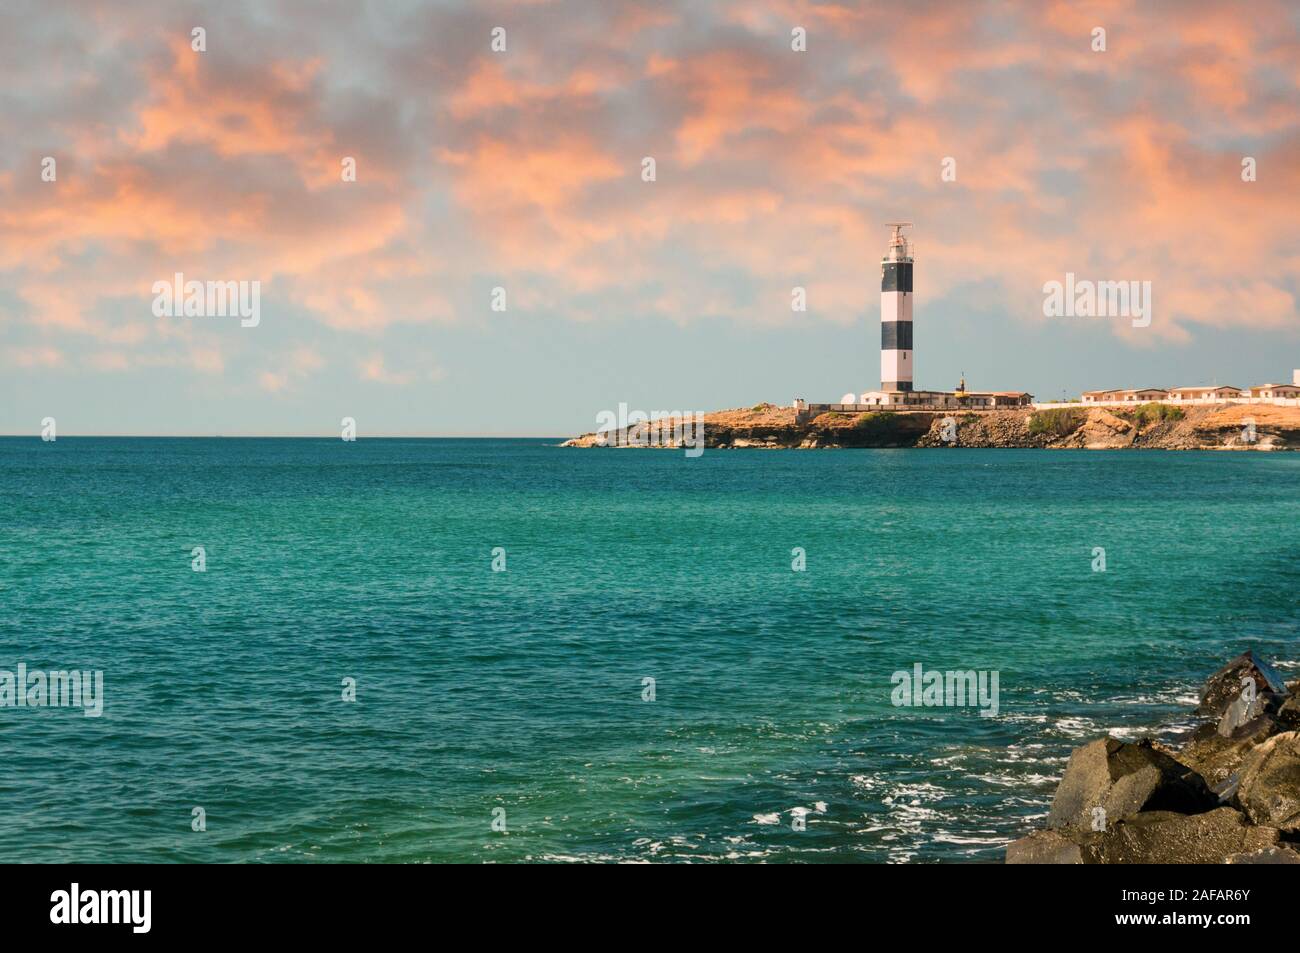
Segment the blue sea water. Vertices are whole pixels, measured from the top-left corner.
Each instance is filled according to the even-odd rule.
[[[1252,647],[1294,676],[1300,656],[1300,454],[1026,450],[708,451],[697,460],[672,451],[573,450],[545,440],[64,439],[0,438],[0,668],[103,670],[103,716],[56,708],[0,707],[0,861],[508,861],[539,860],[1000,861],[1003,846],[1042,819],[1070,748],[1102,733],[1175,739],[1188,728],[1199,683],[1231,655]],[[892,673],[924,667],[999,672],[1000,710],[894,707]],[[191,549],[206,547],[206,573],[191,570]],[[791,571],[794,547],[806,551],[806,572]],[[356,678],[357,701],[343,701],[343,679]],[[193,808],[205,810],[207,831],[192,831]],[[505,549],[506,572],[492,571],[494,547]],[[1094,572],[1094,547],[1105,548],[1106,572]]]

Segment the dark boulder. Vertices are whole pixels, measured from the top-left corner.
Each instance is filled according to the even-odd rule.
[[[1009,864],[1083,864],[1080,846],[1056,831],[1046,830],[1037,830],[1007,846],[1005,862]]]
[[[1270,695],[1277,706],[1281,704],[1288,692],[1287,686],[1281,676],[1270,666],[1261,660],[1250,650],[1233,659],[1208,679],[1202,691],[1198,713],[1221,718],[1227,708],[1241,694],[1243,678],[1252,678],[1255,683],[1256,695]]]
[[[1293,691],[1292,695],[1280,707],[1277,714],[1278,720],[1284,730],[1300,730],[1300,696]]]
[[[1180,864],[1185,863],[1300,864],[1300,679],[1287,686],[1275,670],[1249,651],[1229,662],[1206,682],[1198,712],[1212,719],[1192,732],[1177,755],[1148,739],[1132,744],[1105,737],[1073,750],[1054,798],[1045,828],[1007,845],[1007,864]]]
[[[1262,715],[1224,736],[1214,725],[1203,725],[1193,732],[1178,755],[1178,760],[1194,770],[1218,793],[1221,787],[1239,769],[1244,758],[1258,745],[1280,730],[1279,722],[1268,715]],[[1222,798],[1226,801],[1230,794]]]
[[[1269,702],[1276,697],[1267,693],[1251,693],[1241,692],[1235,699],[1231,700],[1225,708],[1217,724],[1217,731],[1219,735],[1229,739],[1234,732],[1264,716],[1270,707],[1275,710],[1279,707],[1276,702]]]
[[[1225,862],[1229,864],[1300,864],[1300,853],[1287,847],[1279,847],[1275,846],[1256,851],[1230,855]]]
[[[1236,800],[1253,822],[1260,825],[1266,825],[1290,832],[1300,831],[1300,730],[1274,735],[1255,747],[1244,759],[1238,773]]]
[[[1061,831],[1041,830],[1008,845],[1006,859],[1007,864],[1200,864],[1289,862],[1288,858],[1266,860],[1263,853],[1278,846],[1279,831],[1272,828],[1253,827],[1246,816],[1231,807],[1222,807],[1203,814],[1187,815],[1165,811],[1144,812],[1122,820],[1099,832],[1072,829]]]
[[[1277,833],[1250,827],[1248,819],[1240,812],[1228,807],[1222,807],[1209,812],[1192,816],[1162,811],[1146,812],[1119,822],[1105,833],[1090,835],[1081,850],[1086,863],[1129,864],[1147,864],[1224,863],[1231,856],[1263,849],[1276,842]]]
[[[1212,810],[1219,802],[1199,774],[1147,740],[1132,744],[1104,737],[1078,748],[1071,754],[1064,776],[1057,789],[1048,819],[1048,826],[1054,829],[1071,828],[1085,830],[1094,827],[1095,809],[1102,808],[1101,819],[1108,824],[1143,810],[1192,814]]]

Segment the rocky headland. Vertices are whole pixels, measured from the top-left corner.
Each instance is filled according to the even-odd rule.
[[[1105,736],[1073,750],[1055,794],[1045,827],[1007,846],[1006,863],[1095,864],[1170,864],[1193,863],[1300,864],[1300,680],[1287,685],[1273,668],[1249,651],[1231,661],[1207,680],[1196,712],[1207,720],[1175,751],[1147,738],[1132,744]]]
[[[935,411],[827,412],[801,422],[793,409],[762,404],[746,409],[719,411],[704,416],[704,447],[709,448],[837,448],[956,447],[1077,449],[1190,449],[1273,450],[1300,449],[1300,407],[1225,404],[1182,408],[1166,404],[1145,404],[1130,408],[1070,407],[975,412]],[[563,447],[601,447],[597,434],[589,433],[564,442]],[[610,444],[639,446],[621,432],[608,439]]]

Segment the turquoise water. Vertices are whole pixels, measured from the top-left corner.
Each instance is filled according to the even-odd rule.
[[[558,449],[554,441],[181,439],[0,438],[0,669],[103,669],[103,717],[57,708],[0,708],[0,861],[428,861],[609,860],[992,861],[1044,813],[1070,747],[1105,730],[1173,738],[1186,729],[1198,683],[1230,655],[1252,646],[1293,675],[1300,652],[1300,454],[994,450],[710,451],[692,461],[675,452]],[[1001,710],[893,707],[891,674],[919,662],[929,668],[998,671]],[[207,572],[191,571],[191,547],[206,546]],[[357,678],[357,701],[341,700],[343,678]],[[792,547],[806,550],[807,571],[791,571]],[[505,548],[507,572],[492,572],[493,547]],[[191,831],[193,807],[206,811],[207,831]],[[792,829],[793,808],[809,808],[804,831]],[[1106,572],[1092,571],[1095,546],[1106,548]],[[495,809],[504,808],[506,832],[491,830]],[[655,678],[655,700],[642,700],[645,677]]]

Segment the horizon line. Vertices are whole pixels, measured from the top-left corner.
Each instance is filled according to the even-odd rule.
[[[40,432],[32,433],[0,433],[0,439],[35,439],[42,442],[52,442],[71,437],[89,439],[126,439],[130,438],[151,439],[314,439],[341,440],[339,434],[243,434],[239,433],[219,434],[175,433],[89,433],[61,434],[53,441],[43,441]],[[468,434],[416,434],[382,433],[356,437],[354,441],[381,439],[569,439],[571,437],[554,434],[508,434],[490,433]]]

